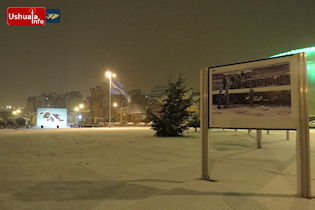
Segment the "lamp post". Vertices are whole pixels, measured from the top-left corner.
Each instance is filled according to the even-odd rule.
[[[118,105],[115,101],[112,105],[115,109],[116,111],[116,109],[118,106]],[[116,113],[116,112],[117,111],[113,112]],[[115,119],[115,116],[114,117]]]
[[[84,105],[83,104],[79,104],[79,106],[74,108],[74,109],[75,112],[79,112],[79,114],[77,114],[76,119],[76,127],[78,127],[78,121],[81,120],[82,120],[81,108],[82,110],[84,107]]]
[[[129,100],[124,100],[121,102],[120,111],[120,123],[122,126],[122,112],[123,104],[125,101],[129,102]]]
[[[78,116],[76,114],[76,127],[78,127]],[[74,110],[76,112],[80,111],[79,110],[79,107],[75,107]]]
[[[14,119],[15,117],[15,126],[19,127],[23,125],[24,127],[25,125],[25,120],[24,122],[22,125],[19,119],[19,122],[17,122],[17,118],[16,117],[21,116],[19,115],[23,112],[19,109],[16,110],[11,113],[15,116]],[[23,116],[24,121],[25,119]]]
[[[109,79],[109,114],[108,112],[109,118],[109,129],[111,126],[111,81],[112,77],[115,78],[116,76],[116,74],[109,71],[106,72],[106,77],[110,78]]]
[[[21,110],[19,109],[16,110],[12,112],[13,115],[17,115],[21,113]]]

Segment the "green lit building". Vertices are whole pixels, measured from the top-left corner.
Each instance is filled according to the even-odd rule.
[[[315,46],[313,47],[306,48],[293,50],[287,52],[281,53],[270,57],[276,57],[288,55],[295,54],[299,53],[304,52],[307,54],[307,67],[308,87],[308,103],[309,115],[315,116]]]

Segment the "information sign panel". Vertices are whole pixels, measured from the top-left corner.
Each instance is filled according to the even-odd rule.
[[[299,67],[299,60],[297,55],[276,58],[222,66],[209,68],[209,128],[242,128],[277,129],[296,129],[297,124],[299,89],[298,81]]]

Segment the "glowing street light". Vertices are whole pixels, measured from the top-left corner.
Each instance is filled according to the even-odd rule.
[[[109,78],[109,129],[111,126],[111,84],[112,76],[114,79],[117,75],[116,74],[109,71],[106,72],[106,77]]]
[[[14,115],[17,115],[21,113],[21,110],[19,109],[15,110],[11,113]]]
[[[122,113],[123,103],[127,101],[128,103],[131,101],[127,100],[123,100],[121,103],[120,110],[120,123],[122,126]]]
[[[78,127],[78,121],[80,120],[81,121],[83,117],[81,113],[81,111],[84,107],[84,104],[80,103],[82,104],[80,104],[76,107],[74,109],[75,112],[79,112],[76,117],[76,127]]]
[[[116,108],[118,105],[117,103],[114,103],[113,106],[114,107]]]

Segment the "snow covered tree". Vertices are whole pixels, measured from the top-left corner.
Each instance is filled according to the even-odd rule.
[[[176,82],[169,81],[168,87],[165,94],[166,94],[167,98],[162,101],[164,102],[160,113],[160,117],[152,116],[153,123],[152,127],[156,132],[155,136],[182,136],[184,131],[188,128],[185,122],[189,115],[187,108],[191,106],[191,98],[185,99],[184,96],[187,91],[183,83],[183,79],[180,75]]]

